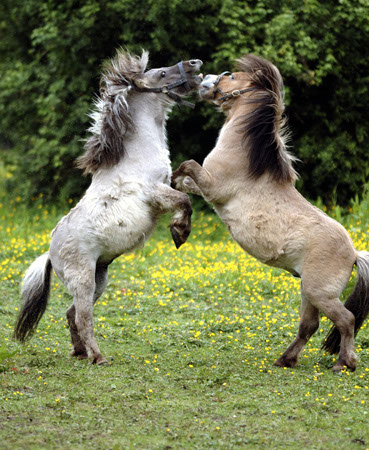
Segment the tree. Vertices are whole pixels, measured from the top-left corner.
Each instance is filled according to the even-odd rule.
[[[144,48],[150,51],[151,66],[170,65],[187,58],[200,58],[205,62],[204,71],[216,73],[230,68],[234,59],[245,53],[252,52],[272,60],[279,68],[285,80],[287,113],[293,134],[293,151],[304,162],[297,167],[302,176],[302,190],[310,197],[322,196],[327,201],[336,188],[342,203],[360,191],[362,184],[369,174],[368,122],[366,116],[366,106],[369,102],[369,51],[369,0],[328,0],[323,3],[313,0],[194,0],[187,2],[176,0],[95,0],[73,1],[4,0],[0,5],[0,69],[0,152],[13,170],[12,186],[28,200],[40,192],[50,198],[80,195],[88,183],[74,167],[73,162],[83,151],[81,139],[87,138],[88,113],[92,106],[93,95],[98,92],[99,74],[103,60],[112,56],[116,48],[123,45],[135,53]],[[192,157],[201,162],[214,143],[222,118],[211,106],[199,103],[195,111],[175,110],[169,125],[169,137],[172,153],[177,160]]]

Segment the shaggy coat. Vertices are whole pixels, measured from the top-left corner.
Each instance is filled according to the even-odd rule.
[[[323,347],[333,353],[341,351],[333,370],[341,370],[345,365],[353,370],[356,366],[356,357],[354,353],[354,336],[369,312],[369,252],[357,252],[347,232],[342,226],[306,201],[294,187],[296,173],[292,165],[293,157],[286,151],[284,123],[283,82],[278,69],[268,61],[253,55],[248,55],[238,60],[237,71],[229,76],[206,75],[200,87],[200,95],[223,110],[227,117],[221,130],[215,147],[205,159],[202,167],[193,160],[184,162],[174,173],[172,179],[173,185],[184,192],[190,192],[200,195],[213,204],[216,211],[227,227],[235,241],[247,252],[265,264],[285,269],[302,279],[301,288],[301,319],[298,336],[284,354],[276,361],[276,365],[295,366],[299,354],[310,337],[319,326],[319,310],[336,324]],[[354,264],[358,267],[358,283],[344,307],[338,298],[349,280]]]
[[[166,137],[166,120],[174,101],[159,90],[183,77],[178,65],[145,71],[148,61],[147,51],[139,58],[121,50],[106,66],[101,81],[100,97],[96,103],[96,109],[92,114],[93,123],[85,147],[85,153],[78,160],[78,165],[86,173],[92,174],[92,182],[80,202],[57,225],[53,232],[49,251],[37,259],[31,266],[25,276],[22,291],[24,303],[15,328],[15,337],[22,341],[31,336],[45,310],[49,294],[51,270],[53,269],[72,295],[74,300],[67,313],[73,347],[72,355],[87,358],[99,364],[106,363],[106,359],[102,356],[93,336],[93,324],[92,311],[94,302],[100,297],[106,286],[108,266],[120,254],[130,252],[143,245],[152,232],[160,215],[166,212],[172,212],[171,232],[177,248],[185,242],[190,232],[191,205],[187,195],[170,188],[171,167]],[[186,79],[172,91],[179,97],[186,94],[201,81],[195,74],[202,63],[198,59],[181,63]]]

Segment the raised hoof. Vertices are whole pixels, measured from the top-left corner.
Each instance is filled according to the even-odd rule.
[[[277,359],[274,363],[274,366],[281,367],[285,367],[292,368],[296,366],[297,362],[297,360],[291,360],[286,358],[282,355],[281,357]]]
[[[178,189],[179,180],[178,179],[183,177],[182,171],[178,169],[172,173],[171,180],[171,187],[174,189]]]
[[[101,355],[99,355],[93,359],[92,364],[101,365],[106,365],[104,364],[108,365],[109,364],[107,360]]]
[[[189,232],[186,232],[181,235],[179,233],[172,225],[170,228],[170,231],[174,242],[177,249],[179,249],[181,245],[183,245],[186,241],[189,235]]]

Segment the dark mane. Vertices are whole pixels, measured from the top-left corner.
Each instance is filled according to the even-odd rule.
[[[95,103],[96,110],[89,116],[94,120],[89,130],[92,134],[87,140],[85,146],[85,153],[77,159],[77,167],[83,169],[85,174],[89,173],[93,173],[100,168],[108,168],[113,166],[118,163],[125,153],[124,140],[124,136],[133,126],[132,120],[129,113],[127,99],[127,94],[133,81],[141,78],[146,68],[148,61],[148,53],[144,51],[140,57],[135,56],[123,50],[119,50],[114,58],[105,64],[100,83],[100,97]]]
[[[271,63],[262,58],[249,54],[237,61],[237,69],[247,74],[252,86],[257,89],[250,93],[245,101],[247,105],[256,105],[251,111],[241,118],[244,136],[243,145],[249,149],[249,169],[251,177],[258,178],[266,172],[270,173],[273,178],[280,183],[294,182],[298,176],[292,165],[294,157],[288,153],[285,147],[285,143],[288,137],[283,116],[284,109],[283,92],[283,81],[278,69]]]

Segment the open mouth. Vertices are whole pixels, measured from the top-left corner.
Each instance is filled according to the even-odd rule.
[[[196,74],[200,69],[203,63],[201,60],[197,59],[198,60],[191,60],[189,61],[190,69],[188,72],[192,75],[191,80],[189,80],[192,86],[190,87],[194,88],[197,87],[202,83],[203,79],[203,75],[202,73],[198,74]]]
[[[194,82],[195,82],[197,86],[201,85],[201,84],[203,80],[203,74],[201,73],[199,74],[194,74],[194,78],[193,76]]]

